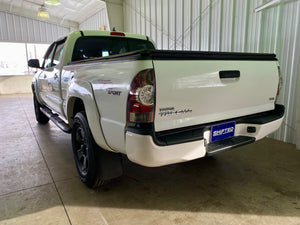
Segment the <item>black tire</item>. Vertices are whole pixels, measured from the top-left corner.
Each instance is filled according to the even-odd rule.
[[[109,152],[99,147],[95,142],[90,130],[86,116],[84,112],[80,112],[75,115],[72,130],[72,146],[74,158],[77,170],[80,177],[81,181],[89,187],[93,188],[98,187],[107,183],[112,179],[122,175],[121,163],[120,159],[120,155],[115,153]]]
[[[37,100],[35,94],[33,96],[34,107],[36,119],[39,122],[37,123],[43,124],[47,124],[49,120],[49,118],[43,114],[41,110],[40,109],[41,105]]]

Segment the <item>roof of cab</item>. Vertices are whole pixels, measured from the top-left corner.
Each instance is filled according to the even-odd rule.
[[[71,33],[70,32],[70,36],[75,35],[77,36],[79,32],[82,36],[119,36],[117,35],[111,35],[111,33],[120,33],[125,34],[125,37],[147,40],[147,36],[143,35],[136,34],[124,32],[114,31],[106,31],[88,30],[85,30],[81,31],[75,31]],[[119,35],[120,37],[122,36],[120,35]]]

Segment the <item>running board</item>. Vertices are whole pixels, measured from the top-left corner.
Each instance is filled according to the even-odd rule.
[[[208,144],[206,149],[207,151],[207,155],[209,156],[220,152],[238,147],[251,143],[255,142],[256,139],[254,137],[242,136],[237,136],[233,137],[219,141],[213,142],[215,143],[210,143]]]
[[[55,124],[63,131],[67,133],[71,133],[71,127],[60,118],[58,114],[54,113],[49,109],[47,107],[43,106],[44,107],[40,107],[40,109],[45,116],[46,116]]]

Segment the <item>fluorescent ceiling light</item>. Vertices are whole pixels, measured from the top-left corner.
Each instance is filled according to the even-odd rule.
[[[61,1],[59,0],[47,0],[44,2],[48,5],[55,5],[56,6],[61,4]]]
[[[256,13],[262,10],[275,4],[280,2],[280,0],[272,0],[254,9],[255,14]]]
[[[39,11],[37,16],[42,19],[49,19],[49,14],[44,6],[41,6],[39,9]]]

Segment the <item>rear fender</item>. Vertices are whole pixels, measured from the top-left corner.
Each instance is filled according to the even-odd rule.
[[[94,96],[93,90],[89,82],[82,81],[78,81],[74,82],[69,86],[67,106],[66,113],[69,124],[72,128],[74,117],[74,106],[76,99],[80,99],[83,102],[87,118],[90,128],[92,134],[96,143],[102,148],[111,151],[113,151],[107,144],[103,134],[102,128],[100,122],[100,115],[96,103]]]

